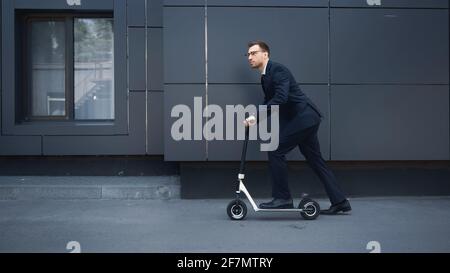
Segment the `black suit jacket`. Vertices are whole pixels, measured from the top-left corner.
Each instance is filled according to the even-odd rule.
[[[269,60],[266,69],[265,75],[262,75],[261,80],[262,86],[265,96],[264,103],[262,104],[267,105],[269,112],[272,105],[279,105],[280,137],[290,135],[296,133],[301,130],[315,125],[321,122],[323,116],[318,108],[301,90],[291,72],[284,65]]]

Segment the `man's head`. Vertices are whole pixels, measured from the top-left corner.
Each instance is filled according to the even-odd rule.
[[[265,65],[266,64],[268,60],[270,55],[270,51],[269,47],[265,42],[261,41],[253,41],[248,43],[248,53],[246,54],[248,58],[249,63],[252,68],[256,68],[260,70],[263,70]]]

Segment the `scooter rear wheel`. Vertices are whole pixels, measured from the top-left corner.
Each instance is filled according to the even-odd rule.
[[[247,207],[245,203],[241,200],[239,199],[235,199],[228,204],[227,209],[227,213],[228,215],[231,220],[240,220],[244,219],[247,213]]]
[[[313,220],[317,218],[319,216],[320,212],[320,208],[319,204],[315,201],[309,198],[305,198],[300,201],[298,208],[304,210],[301,212],[301,216],[306,220]]]

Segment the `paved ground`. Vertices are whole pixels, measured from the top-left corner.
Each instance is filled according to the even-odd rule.
[[[80,244],[82,252],[369,252],[366,247],[370,241],[376,241],[380,244],[381,252],[450,252],[450,197],[393,197],[388,198],[357,198],[351,199],[353,210],[350,215],[331,216],[320,216],[316,221],[305,221],[294,213],[269,213],[263,214],[250,211],[244,221],[229,221],[225,209],[229,200],[119,200],[12,200],[0,201],[0,252],[70,252],[66,248],[69,241],[76,241]],[[318,200],[322,207],[328,207],[327,200]]]

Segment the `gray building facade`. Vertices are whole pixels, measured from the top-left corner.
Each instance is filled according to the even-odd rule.
[[[245,56],[248,41],[258,39],[266,41],[271,47],[271,59],[284,64],[292,71],[302,89],[319,107],[325,115],[318,135],[323,157],[332,162],[362,162],[374,166],[381,162],[443,162],[448,165],[450,159],[449,66],[449,2],[444,0],[149,0],[1,0],[1,55],[0,156],[150,155],[160,156],[166,161],[180,162],[182,179],[188,184],[193,182],[197,168],[209,168],[210,176],[204,180],[214,179],[214,171],[223,167],[234,176],[234,164],[240,157],[242,141],[210,140],[175,141],[171,136],[171,127],[177,118],[171,117],[171,109],[178,104],[193,106],[194,97],[201,97],[203,105],[259,104],[263,97],[257,72],[250,69]],[[266,160],[266,154],[259,151],[258,141],[251,141],[247,159],[255,163]],[[301,164],[303,157],[297,149],[288,158]],[[45,34],[52,39],[45,47]],[[209,175],[196,173],[201,178]]]

